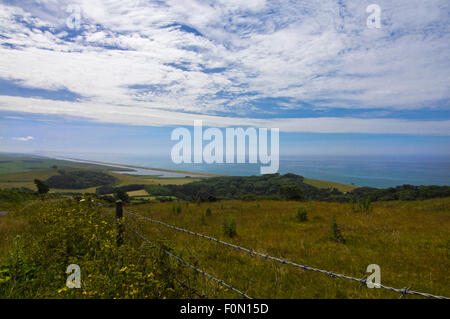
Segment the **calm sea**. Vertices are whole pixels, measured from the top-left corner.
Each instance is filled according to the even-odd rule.
[[[325,180],[361,186],[369,186],[382,188],[406,184],[417,185],[450,185],[450,157],[401,156],[396,157],[392,156],[304,156],[302,157],[293,157],[280,159],[279,173],[283,174],[288,172],[298,174],[309,178]],[[83,157],[87,159],[112,162],[125,164],[136,165],[210,173],[245,176],[250,175],[260,175],[260,164],[175,164],[168,158],[156,158],[149,156],[108,155],[107,159],[99,155],[90,154]]]

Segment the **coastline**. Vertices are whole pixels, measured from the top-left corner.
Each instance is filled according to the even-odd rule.
[[[125,168],[140,169],[156,171],[163,172],[174,173],[188,175],[192,177],[202,176],[207,177],[215,177],[224,176],[226,175],[207,173],[197,172],[178,170],[158,168],[143,166],[124,164],[104,162],[91,160],[86,160],[67,157],[59,157],[60,159],[65,160],[76,162],[82,162],[86,163],[97,164],[114,167],[121,168]]]

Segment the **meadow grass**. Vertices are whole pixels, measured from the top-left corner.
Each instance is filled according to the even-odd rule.
[[[179,266],[166,258],[162,258],[160,252],[137,241],[124,233],[124,243],[121,247],[116,246],[117,230],[115,219],[103,213],[90,203],[79,203],[68,199],[51,201],[31,201],[0,219],[0,298],[159,298],[184,298],[190,295],[175,282]],[[65,284],[68,276],[65,272],[69,264],[78,264],[81,269],[81,289],[68,289]]]
[[[450,282],[448,274],[450,267],[450,198],[423,201],[374,203],[371,213],[352,213],[349,204],[314,202],[307,202],[308,222],[298,222],[296,215],[299,202],[261,201],[256,202],[230,201],[197,204],[181,203],[182,211],[178,214],[173,212],[173,203],[144,204],[130,207],[132,211],[181,227],[292,261],[298,263],[360,278],[365,275],[368,264],[378,264],[381,268],[381,283],[398,288],[413,285],[415,290],[450,296]],[[166,239],[174,245],[175,250],[196,262],[199,266],[256,298],[399,298],[398,294],[380,289],[359,288],[357,283],[339,279],[334,279],[322,274],[305,272],[288,265],[283,265],[268,261],[186,234],[178,232],[140,220],[134,221],[151,240]],[[235,217],[237,235],[230,238],[223,231],[223,217]],[[332,227],[334,217],[345,240],[345,244],[333,240]],[[207,217],[203,214],[208,206],[215,212]],[[207,291],[208,287],[198,287]]]
[[[438,295],[450,296],[448,269],[450,265],[450,198],[421,201],[376,202],[369,213],[353,212],[349,203],[267,201],[241,201],[235,200],[206,203],[173,202],[131,205],[127,209],[143,215],[264,253],[298,263],[360,278],[367,274],[366,269],[369,264],[378,264],[381,268],[381,283],[398,288],[413,286],[413,290],[427,292]],[[22,252],[16,236],[21,236],[28,247],[21,257],[34,275],[34,281],[24,281],[20,273],[16,274],[15,284],[6,288],[0,284],[0,297],[33,298],[175,298],[196,296],[176,284],[174,276],[210,298],[239,298],[240,296],[210,280],[146,245],[127,228],[122,251],[115,248],[116,226],[113,218],[105,217],[105,213],[113,214],[114,208],[100,210],[88,202],[82,204],[67,199],[33,200],[21,204],[0,219],[0,265],[11,265],[11,257]],[[358,283],[305,271],[254,256],[196,237],[125,215],[125,224],[138,230],[148,238],[203,270],[221,279],[254,298],[398,298],[399,294],[379,289],[360,288]],[[77,292],[64,290],[65,268],[69,263],[80,263],[83,272],[89,275],[85,288]],[[333,241],[332,226],[334,218],[346,244]],[[232,237],[224,231],[224,219],[235,221],[235,233]],[[300,222],[295,214],[300,206],[307,210],[307,220]],[[126,260],[126,264],[117,264],[117,260]],[[156,276],[149,280],[148,276],[151,272]],[[124,278],[121,270],[129,272]],[[206,214],[208,207],[212,213]]]

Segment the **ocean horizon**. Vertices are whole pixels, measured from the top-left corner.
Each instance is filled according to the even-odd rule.
[[[309,178],[337,182],[351,185],[375,187],[380,188],[393,187],[404,184],[417,185],[450,185],[450,157],[444,156],[385,156],[351,155],[342,156],[316,155],[280,157],[279,174],[293,173]],[[253,164],[174,164],[170,158],[154,157],[150,155],[79,154],[75,157],[86,160],[109,162],[127,165],[134,165],[194,172],[241,176],[260,175],[261,163]],[[145,170],[140,170],[138,174],[146,174]]]

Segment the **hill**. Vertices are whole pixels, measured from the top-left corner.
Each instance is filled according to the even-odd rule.
[[[399,294],[381,289],[360,288],[360,284],[314,272],[305,271],[252,256],[210,241],[126,216],[123,247],[119,249],[116,245],[117,230],[115,221],[110,214],[115,209],[100,209],[88,200],[81,203],[68,198],[40,196],[34,194],[29,198],[24,197],[8,208],[9,214],[0,218],[0,298],[198,298],[199,293],[212,298],[238,298],[237,294],[195,273],[189,268],[145,245],[130,229],[135,228],[147,238],[207,272],[255,298],[398,298]],[[449,297],[448,252],[450,197],[421,201],[395,201],[374,203],[371,211],[366,213],[355,212],[349,203],[307,202],[262,200],[256,201],[227,200],[210,203],[190,203],[186,202],[145,204],[126,208],[136,213],[180,227],[298,263],[360,278],[367,274],[366,267],[370,264],[380,265],[383,284],[400,288],[413,284],[415,290]],[[72,263],[80,264],[83,275],[83,289],[65,289],[65,268]],[[334,219],[345,242],[337,241],[334,232]],[[233,219],[234,233],[232,237],[225,226]],[[297,212],[300,206],[308,218],[300,221]],[[0,211],[9,200],[10,195],[0,198]]]

